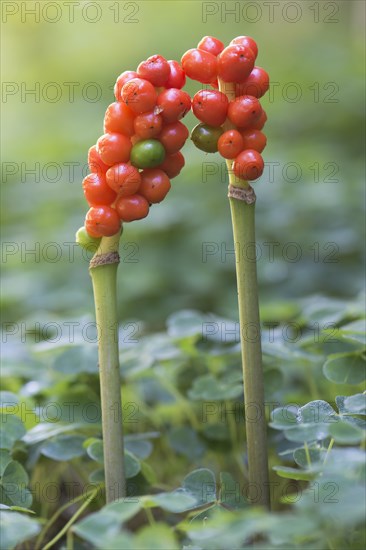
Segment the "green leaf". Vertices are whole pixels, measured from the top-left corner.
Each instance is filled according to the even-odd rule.
[[[125,475],[127,479],[134,477],[141,471],[141,464],[139,460],[131,453],[129,451],[125,451],[124,455],[125,461]]]
[[[346,421],[340,421],[330,427],[329,432],[330,436],[333,437],[336,442],[340,444],[357,444],[365,440],[365,432],[358,427]]]
[[[273,410],[272,415],[272,420],[270,426],[275,429],[280,430],[295,426],[297,423],[297,411],[292,407],[289,406],[285,407],[280,407]]]
[[[196,459],[202,456],[205,450],[205,446],[198,436],[196,431],[188,427],[183,426],[174,428],[168,433],[168,440],[171,447],[178,453],[183,455],[192,460]]]
[[[148,440],[140,440],[128,439],[128,436],[125,436],[125,449],[133,454],[137,457],[142,460],[147,458],[151,453],[153,449],[152,443]]]
[[[83,372],[98,374],[98,349],[97,345],[91,344],[86,345],[74,345],[67,349],[56,358],[52,367],[57,371],[67,375],[75,375]]]
[[[10,414],[8,413],[10,413],[14,414],[14,410],[18,404],[19,403],[19,399],[17,395],[11,392],[5,391],[0,391],[0,408],[4,408],[6,409],[10,406],[11,410],[5,410],[4,413]]]
[[[95,461],[101,464],[104,464],[103,445],[102,441],[100,440],[96,440],[91,443],[87,448],[87,453],[91,459],[92,458]]]
[[[22,465],[19,462],[12,460],[5,466],[0,482],[0,501],[5,504],[11,506],[19,506],[29,508],[32,503],[32,496],[27,487],[29,481],[28,476]]]
[[[334,422],[336,413],[329,403],[325,401],[321,400],[316,400],[308,403],[299,409],[298,414],[298,422],[306,424],[319,423],[325,422],[326,423]]]
[[[84,437],[76,435],[61,435],[46,442],[41,448],[41,453],[47,457],[57,461],[65,461],[85,455],[85,450],[83,447]]]
[[[5,449],[12,450],[14,443],[22,438],[26,432],[24,425],[20,418],[14,415],[8,414],[1,414],[0,419],[0,448]]]
[[[312,470],[317,464],[322,465],[324,461],[326,454],[326,450],[321,448],[313,448],[309,447],[307,450],[304,448],[299,448],[295,450],[293,454],[295,462],[301,467],[307,469],[311,468]],[[308,456],[310,459],[310,465],[308,460]]]
[[[149,496],[149,503],[154,504],[169,512],[178,513],[198,507],[197,500],[194,496],[187,492],[182,489],[178,489],[170,493],[162,493],[155,495]]]
[[[336,396],[336,402],[340,413],[361,414],[366,414],[366,393],[360,393],[350,396]]]
[[[12,460],[12,458],[8,450],[2,449],[0,451],[0,477],[2,476],[4,471],[7,466]]]
[[[242,375],[240,371],[238,371],[226,375],[224,379],[218,380],[211,374],[204,375],[195,379],[192,387],[188,394],[191,399],[207,401],[217,401],[235,399],[241,397],[243,393],[242,384]]]
[[[279,476],[287,479],[302,480],[308,481],[314,479],[316,476],[316,472],[307,471],[301,470],[294,468],[282,466],[276,466],[272,468]]]
[[[177,540],[171,527],[161,523],[156,523],[153,525],[144,527],[140,529],[134,539],[135,549],[142,550],[180,550],[181,547]]]
[[[216,501],[216,482],[214,474],[211,470],[204,468],[195,470],[186,476],[183,481],[182,487],[194,497],[199,505],[207,504]]]
[[[69,424],[56,423],[41,423],[37,425],[26,433],[22,439],[26,444],[33,445],[45,440],[49,439],[62,433],[70,431],[74,431],[80,428],[84,425],[79,423]]]
[[[0,516],[1,538],[1,550],[11,550],[17,545],[30,539],[37,535],[40,530],[40,527],[36,520],[20,513],[11,511],[1,511]]]
[[[366,363],[365,358],[362,354],[354,352],[340,353],[330,355],[323,366],[323,372],[327,379],[333,382],[341,384],[358,384],[364,381],[366,377]]]
[[[183,310],[173,313],[167,320],[167,331],[169,336],[173,338],[177,338],[181,339],[188,338],[195,336],[202,336],[203,326],[206,320],[206,316],[198,311],[190,310]]]
[[[337,330],[337,335],[340,335],[344,339],[353,342],[357,342],[366,345],[366,319],[360,319],[355,321],[354,321],[343,326]]]
[[[228,506],[233,509],[240,509],[248,507],[248,503],[242,492],[242,485],[234,480],[230,473],[225,472],[221,472],[219,478],[220,476],[220,494],[219,499],[221,504]]]
[[[99,511],[89,515],[79,523],[73,527],[73,531],[81,538],[91,543],[95,546],[105,549],[105,539],[119,534],[121,525],[137,514],[141,507],[140,499],[131,497],[118,500],[105,506]]]

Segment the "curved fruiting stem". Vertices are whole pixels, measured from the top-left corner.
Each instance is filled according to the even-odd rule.
[[[106,495],[107,503],[125,496],[126,490],[124,468],[124,453],[120,374],[119,365],[116,278],[119,260],[118,253],[120,234],[110,237],[103,237],[95,254],[90,263],[90,273],[93,285],[98,335],[98,350],[100,382],[105,479]]]
[[[232,167],[233,161],[228,160],[227,165],[229,176],[229,199],[231,212],[235,252],[242,358],[245,408],[254,407],[256,421],[246,415],[246,431],[250,495],[249,499],[255,504],[270,508],[265,409],[261,346],[256,261],[245,253],[250,247],[255,248],[255,194],[248,182],[235,177]],[[229,101],[235,99],[235,84],[219,81],[219,89],[228,96]],[[228,119],[224,126],[225,131],[234,127]]]

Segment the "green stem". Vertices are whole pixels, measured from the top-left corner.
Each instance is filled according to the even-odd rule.
[[[249,482],[254,495],[251,503],[270,507],[266,425],[261,345],[256,260],[249,251],[255,250],[255,202],[248,204],[243,200],[229,198],[232,222],[236,264],[236,270],[240,327],[245,408],[251,413],[245,415],[246,419],[246,430]],[[233,162],[229,160],[227,164],[229,176],[229,184],[246,189],[250,188],[248,182],[236,178],[232,169]],[[235,98],[235,84],[219,81],[219,89],[226,94],[230,102]],[[233,127],[228,119],[224,126],[225,130]],[[253,418],[253,408],[255,412],[255,422]]]
[[[88,506],[97,494],[98,490],[94,490],[89,496],[86,500],[77,511],[53,539],[45,546],[44,546],[43,550],[48,550],[60,540],[68,530],[79,517]]]
[[[102,419],[104,461],[106,496],[107,503],[126,496],[126,489],[124,467],[124,454],[120,374],[119,365],[116,281],[118,262],[95,266],[96,261],[118,253],[120,234],[112,237],[104,237],[96,253],[92,259],[90,269],[93,285],[98,335],[98,348]]]

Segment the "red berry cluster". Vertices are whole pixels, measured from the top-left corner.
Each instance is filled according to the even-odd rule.
[[[261,154],[266,144],[266,137],[261,131],[267,119],[259,100],[269,89],[269,77],[265,70],[255,65],[258,49],[256,42],[249,36],[240,36],[232,40],[229,46],[225,47],[221,40],[207,35],[199,43],[197,48],[188,50],[182,57],[182,66],[187,76],[202,83],[210,85],[213,89],[203,89],[196,93],[192,101],[192,108],[195,115],[201,122],[192,130],[192,139],[197,147],[207,152],[219,152],[224,158],[234,160],[232,167],[237,178],[251,181],[258,178],[263,173],[264,163]],[[231,87],[230,101],[224,91]]]
[[[114,89],[116,101],[107,108],[104,119],[104,133],[93,147],[89,148],[88,161],[90,172],[83,180],[83,188],[86,199],[90,207],[85,220],[85,228],[89,236],[96,238],[113,235],[119,232],[122,222],[129,222],[147,217],[151,204],[162,202],[171,187],[170,180],[179,174],[185,163],[184,158],[180,151],[189,135],[187,128],[180,121],[191,108],[191,97],[181,89],[185,83],[186,77],[181,65],[176,61],[166,59],[159,55],[153,55],[139,65],[136,71],[124,71],[117,79]]]

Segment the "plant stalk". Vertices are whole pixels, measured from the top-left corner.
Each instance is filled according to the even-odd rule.
[[[265,413],[263,370],[262,366],[261,333],[259,310],[255,239],[255,202],[249,204],[243,200],[229,197],[232,223],[236,265],[240,331],[243,375],[246,431],[249,487],[248,486],[249,499],[253,504],[260,505],[270,508],[270,501],[267,444],[267,429]],[[227,165],[229,176],[229,184],[243,189],[251,189],[247,181],[237,179],[232,168],[233,161],[228,160]],[[219,81],[219,90],[226,94],[230,102],[235,98],[235,84]],[[234,127],[228,119],[224,126],[225,131]]]
[[[119,366],[118,333],[117,302],[116,284],[118,264],[118,251],[120,234],[115,236],[102,238],[100,245],[91,261],[90,270],[93,286],[98,336],[98,350],[100,382],[104,462],[106,498],[107,504],[126,495],[126,489],[124,466],[124,453],[121,390],[121,382]],[[114,262],[96,265],[103,260],[108,260]]]

